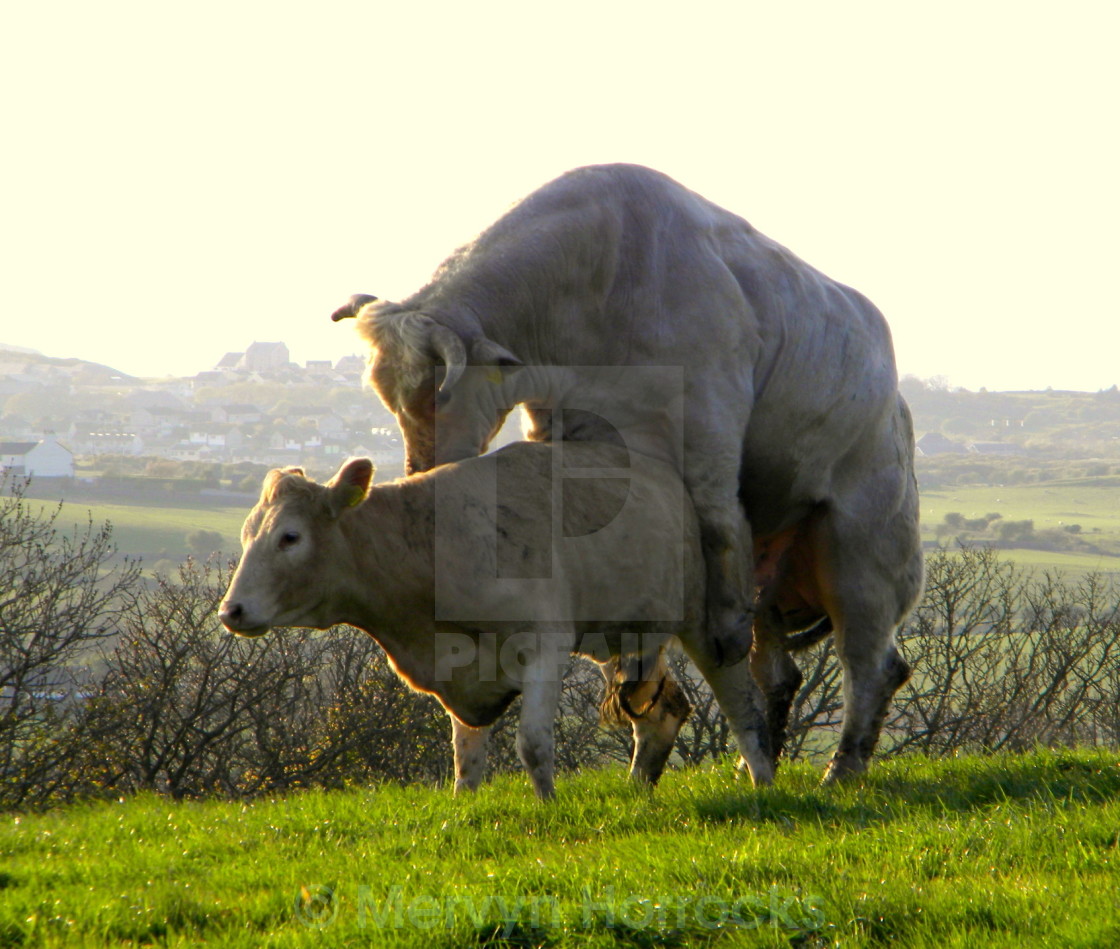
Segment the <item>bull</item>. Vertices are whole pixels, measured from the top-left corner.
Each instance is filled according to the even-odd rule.
[[[706,572],[706,628],[697,645],[711,664],[731,665],[748,653],[776,729],[801,676],[780,644],[792,630],[833,631],[844,674],[845,712],[840,744],[825,774],[830,781],[865,770],[892,696],[910,673],[895,644],[895,630],[916,603],[923,581],[911,418],[899,391],[890,332],[881,313],[857,291],[831,280],[736,216],[655,171],[630,164],[579,168],[538,189],[441,265],[429,283],[400,304],[355,294],[332,318],[357,317],[357,329],[370,346],[370,382],[402,427],[409,473],[482,453],[516,404],[526,410],[530,440],[603,440],[620,435],[677,468],[695,505]],[[651,368],[660,366],[668,385],[648,384]]]

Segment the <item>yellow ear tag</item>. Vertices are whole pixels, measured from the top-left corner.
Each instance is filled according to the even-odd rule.
[[[486,379],[492,384],[496,385],[502,383],[502,374],[497,367],[487,367],[486,372]]]
[[[351,491],[347,503],[347,507],[354,507],[360,504],[365,499],[365,491],[357,486],[351,488]]]

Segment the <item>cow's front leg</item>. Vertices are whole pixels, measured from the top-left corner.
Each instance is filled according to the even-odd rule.
[[[451,714],[453,737],[454,763],[456,779],[454,789],[456,795],[464,791],[475,791],[481,783],[484,775],[487,757],[487,746],[490,730],[489,726],[477,728],[465,724]]]
[[[522,704],[517,741],[519,756],[531,779],[537,796],[542,799],[549,799],[554,796],[554,728],[559,709],[563,671],[567,658],[567,650],[556,651],[562,644],[560,638],[544,633],[539,636],[537,648],[525,668],[522,683]]]

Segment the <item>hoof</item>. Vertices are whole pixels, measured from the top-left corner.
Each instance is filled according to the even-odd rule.
[[[862,760],[849,756],[833,757],[827,768],[821,782],[821,786],[830,786],[849,782],[865,773],[867,766]]]

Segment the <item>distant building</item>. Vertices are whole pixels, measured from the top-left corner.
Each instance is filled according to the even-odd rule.
[[[228,381],[225,373],[221,371],[213,370],[198,372],[193,378],[193,386],[195,389],[225,385]]]
[[[72,436],[75,448],[82,454],[90,455],[113,454],[140,456],[144,452],[145,444],[142,438],[134,432],[117,431],[112,429],[100,431],[83,430],[75,429]]]
[[[286,368],[290,361],[288,347],[283,342],[253,342],[239,361],[237,368],[248,371],[259,372],[276,370]]]
[[[919,455],[930,456],[942,454],[964,454],[968,450],[965,445],[950,439],[942,433],[934,431],[925,433],[915,444]]]
[[[334,366],[335,371],[348,375],[361,375],[365,372],[366,362],[361,356],[352,355],[341,358]]]
[[[224,404],[211,408],[211,417],[213,421],[232,425],[246,425],[259,423],[262,419],[261,409],[257,406],[249,404]]]
[[[214,368],[216,370],[233,370],[237,368],[239,363],[244,357],[246,353],[238,352],[227,352],[219,361]]]
[[[18,476],[53,477],[73,477],[74,473],[73,453],[51,437],[35,442],[0,442],[0,470]]]

